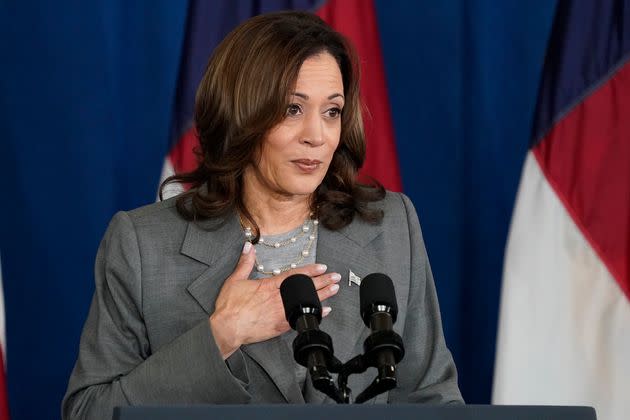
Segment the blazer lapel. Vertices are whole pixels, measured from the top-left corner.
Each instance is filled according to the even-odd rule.
[[[242,350],[258,363],[269,375],[288,403],[304,403],[304,398],[296,379],[294,367],[296,363],[287,343],[279,336],[263,342],[249,344],[242,347]]]
[[[191,296],[195,299],[209,316],[214,311],[216,299],[226,278],[232,273],[239,259],[244,239],[237,216],[233,215],[219,224],[215,222],[189,223],[181,252],[190,257],[209,266],[200,276],[189,285],[187,289]],[[242,350],[258,363],[265,370],[289,404],[294,403],[304,402],[303,396],[295,378],[293,367],[294,363],[292,354],[285,342],[279,336],[266,341],[242,346]]]
[[[356,221],[340,231],[331,231],[323,227],[320,228],[317,246],[317,261],[328,265],[328,272],[338,272],[342,277],[339,292],[322,304],[333,307],[331,314],[322,320],[321,329],[330,335],[333,341],[334,351],[335,356],[342,362],[346,362],[362,350],[362,343],[370,332],[365,326],[359,314],[359,286],[349,282],[350,271],[361,278],[371,273],[378,272],[382,265],[378,254],[372,251],[366,246],[381,234],[381,226],[367,225],[361,221]],[[363,375],[354,375],[350,377],[349,384],[352,390],[359,393],[367,384],[369,380]],[[313,390],[309,380],[307,380],[306,398],[308,402],[320,402],[328,398],[318,392]]]
[[[209,266],[203,273],[188,286],[187,290],[208,315],[212,314],[218,294],[225,280],[232,272],[237,264],[244,241],[236,216],[231,216],[220,223],[215,221],[195,222],[189,222],[186,235],[181,249],[181,253]]]

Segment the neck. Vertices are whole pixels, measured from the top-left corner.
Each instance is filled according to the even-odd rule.
[[[305,220],[309,218],[311,207],[310,209],[311,195],[288,195],[266,191],[248,182],[243,182],[243,203],[259,227],[261,235],[273,235],[287,232],[303,224]]]

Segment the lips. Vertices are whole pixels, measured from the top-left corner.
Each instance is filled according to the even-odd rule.
[[[299,170],[306,173],[310,173],[318,169],[322,162],[323,161],[308,159],[298,159],[290,161],[297,166]]]
[[[298,160],[293,160],[292,162],[301,164],[306,165],[318,165],[322,163],[322,162],[318,160],[302,159],[296,159]]]

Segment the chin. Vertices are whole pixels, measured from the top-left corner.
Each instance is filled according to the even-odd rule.
[[[287,190],[287,191],[290,195],[297,196],[307,196],[313,194],[317,188],[317,186],[313,188],[308,188],[308,189],[303,187],[299,188],[295,188]]]
[[[315,192],[323,180],[296,180],[289,185],[286,185],[284,189],[288,194],[293,195],[309,195]]]

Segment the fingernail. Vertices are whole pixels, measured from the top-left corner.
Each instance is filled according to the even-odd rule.
[[[334,293],[338,291],[339,289],[339,285],[335,284],[334,284],[330,286],[330,291]]]
[[[332,308],[326,306],[322,308],[322,316],[326,316],[331,312]]]
[[[245,242],[242,252],[244,254],[248,254],[250,251],[252,247],[252,246],[251,242]]]
[[[341,275],[338,273],[333,273],[330,278],[331,278],[331,280],[335,282],[339,282],[341,279]]]
[[[316,269],[317,272],[319,273],[323,273],[327,270],[327,266],[324,264],[317,264]]]

